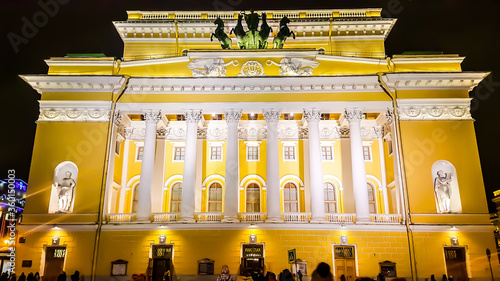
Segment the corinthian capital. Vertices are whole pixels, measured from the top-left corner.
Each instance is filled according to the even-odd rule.
[[[320,110],[316,109],[312,108],[314,109],[304,109],[304,118],[309,122],[316,122],[320,120],[321,118],[321,114]]]
[[[361,110],[354,108],[348,108],[350,109],[345,109],[345,117],[348,121],[349,123],[354,122],[359,122],[362,118],[363,114]]]
[[[120,111],[118,111],[114,113],[114,116],[113,121],[116,126],[120,125],[121,123],[122,115]]]
[[[385,117],[390,125],[392,123],[394,122],[394,110],[390,108],[387,108],[387,111],[385,113]]]
[[[148,110],[143,112],[144,119],[146,123],[150,123],[157,124],[157,123],[161,118],[161,112],[156,110]]]
[[[281,109],[264,109],[263,111],[263,115],[267,123],[268,122],[277,122],[279,119],[281,115]]]
[[[242,110],[240,109],[230,109],[224,111],[224,115],[227,123],[237,123],[241,119],[242,113],[241,114]]]
[[[202,116],[202,111],[200,110],[189,110],[185,112],[184,116],[187,123],[196,123],[200,121]]]

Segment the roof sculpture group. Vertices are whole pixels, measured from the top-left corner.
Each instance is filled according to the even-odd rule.
[[[243,11],[239,13],[237,24],[230,32],[230,34],[234,33],[237,40],[238,48],[241,49],[267,49],[268,45],[267,39],[272,31],[272,28],[267,23],[267,17],[266,13],[262,13],[260,16],[252,10],[249,15]],[[280,29],[273,41],[273,48],[278,49],[283,48],[284,43],[289,36],[293,36],[295,40],[295,34],[289,29],[287,25],[290,21],[285,15],[280,21]],[[217,26],[215,31],[211,35],[211,41],[213,41],[213,36],[217,38],[221,44],[222,49],[231,49],[232,41],[224,31],[224,21],[219,17],[213,22]],[[245,31],[242,24],[243,19],[244,19],[249,30]],[[258,28],[260,17],[263,21],[259,32]]]

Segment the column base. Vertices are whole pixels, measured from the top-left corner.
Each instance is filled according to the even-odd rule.
[[[226,223],[234,223],[239,222],[238,218],[236,217],[224,217],[221,221],[221,222]]]
[[[196,223],[195,219],[192,217],[182,217],[180,218],[179,218],[178,222],[183,223]]]
[[[267,217],[265,221],[267,223],[282,223],[285,221],[280,217]]]

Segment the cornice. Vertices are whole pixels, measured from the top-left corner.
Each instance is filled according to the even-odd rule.
[[[115,61],[112,57],[107,60],[97,60],[90,58],[86,60],[87,59],[78,59],[56,58],[51,58],[44,61],[49,67],[66,66],[86,66],[109,67],[113,67],[115,63]]]
[[[466,57],[452,56],[443,56],[429,57],[424,56],[420,57],[401,57],[391,58],[391,61],[395,64],[425,64],[446,63],[454,63],[461,64],[465,58]]]
[[[431,89],[465,89],[470,91],[486,77],[490,73],[488,72],[427,72],[425,73],[386,73],[382,78],[389,88],[393,90]]]
[[[404,121],[433,120],[473,120],[470,111],[470,101],[469,97],[464,99],[397,99],[399,120]]]
[[[105,101],[45,101],[39,101],[40,107],[40,112],[38,122],[48,121],[51,122],[109,122],[110,116],[111,102]]]
[[[359,76],[339,76],[281,77],[278,79],[272,76],[248,77],[210,77],[184,78],[162,78],[146,77],[142,78],[138,77],[130,78],[125,94],[159,94],[182,93],[190,94],[209,93],[227,94],[238,93],[268,93],[272,91],[274,93],[283,93],[298,92],[305,93],[320,92],[324,93],[345,92],[382,92],[378,82],[378,76],[372,75],[361,75]]]
[[[190,57],[186,56],[174,56],[176,57],[160,58],[144,60],[130,61],[125,61],[121,62],[120,66],[123,67],[130,67],[141,66],[152,65],[165,64],[172,63],[189,62]]]
[[[50,75],[21,75],[20,77],[34,88],[38,92],[41,94],[44,92],[109,92],[118,93],[127,79],[123,76],[114,76],[110,75],[104,76],[94,76]]]
[[[329,55],[317,55],[316,58],[317,60],[332,61],[344,62],[369,64],[382,65],[387,66],[388,64],[387,60],[378,58],[374,58],[354,57],[347,56]]]

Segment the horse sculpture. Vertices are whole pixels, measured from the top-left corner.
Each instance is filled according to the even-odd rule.
[[[259,32],[260,37],[259,39],[258,46],[259,44],[259,49],[267,49],[268,44],[267,40],[269,36],[269,35],[272,31],[272,29],[267,23],[267,15],[266,13],[262,13],[262,21],[261,28]]]
[[[285,15],[280,21],[280,29],[276,37],[274,38],[273,43],[273,48],[282,49],[284,45],[284,43],[289,36],[292,35],[295,40],[295,35],[293,31],[290,31],[290,30],[287,25],[290,21]]]
[[[224,24],[223,20],[219,17],[214,21],[214,24],[218,26],[217,27],[214,33],[212,33],[210,37],[210,38],[212,42],[214,36],[218,39],[221,44],[222,49],[230,49],[232,44],[231,40],[224,31]]]
[[[244,13],[240,13],[238,16],[238,21],[236,26],[232,29],[231,28],[230,34],[234,33],[237,39],[238,47],[241,49],[246,49],[246,41],[245,39],[246,33],[244,30],[242,23]]]

